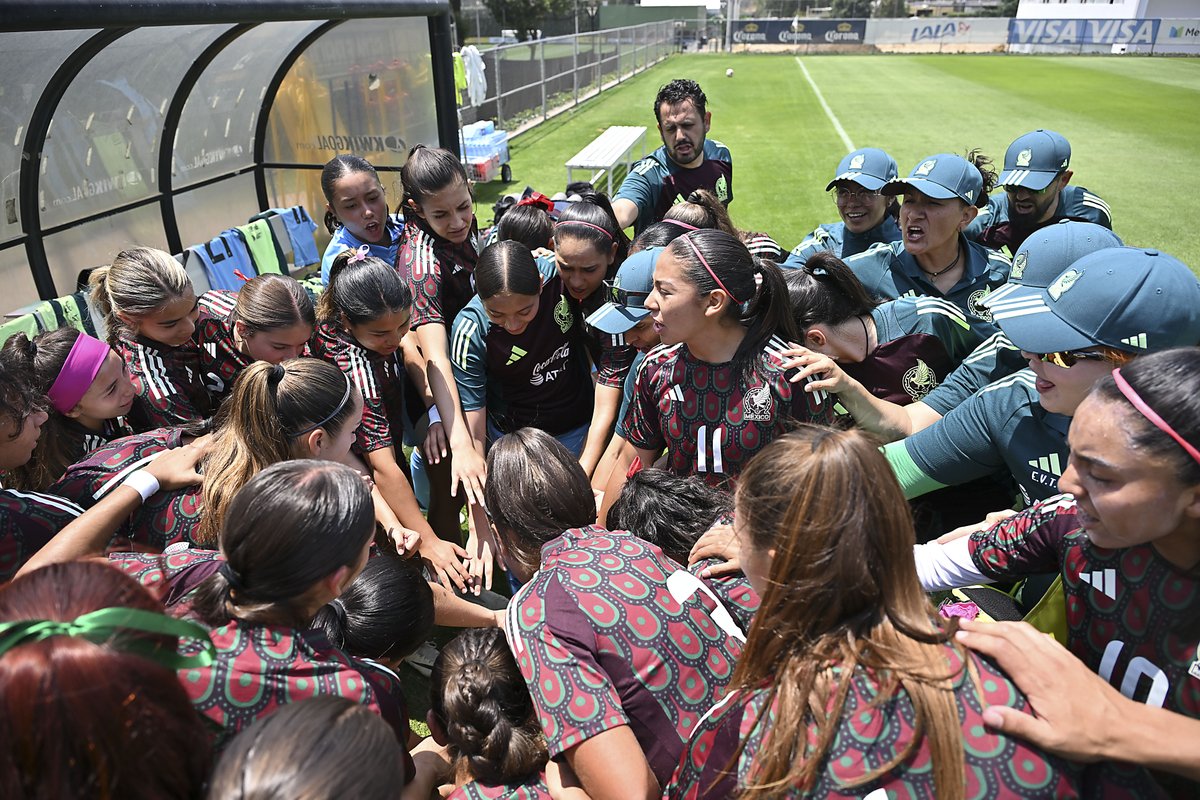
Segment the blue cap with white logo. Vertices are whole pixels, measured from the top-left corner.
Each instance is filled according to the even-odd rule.
[[[1029,235],[1021,245],[1013,259],[1008,283],[994,291],[981,302],[984,307],[992,310],[1007,302],[1022,302],[1044,289],[1068,267],[1084,256],[1101,249],[1123,246],[1122,240],[1110,230],[1092,223],[1070,220],[1060,220],[1057,224],[1046,226]]]
[[[923,159],[904,180],[894,179],[881,189],[884,195],[898,195],[911,188],[935,199],[959,198],[969,205],[975,205],[983,186],[983,177],[974,165],[961,156],[953,154],[937,154]]]
[[[997,185],[1001,187],[1007,186],[1022,187],[1036,192],[1046,188],[1058,175],[1069,167],[1071,152],[1070,146],[1066,139],[1056,132],[1039,129],[1019,137],[1010,145],[1005,154],[1004,168]]]
[[[586,323],[606,334],[617,335],[625,333],[651,313],[645,306],[645,301],[653,287],[653,277],[657,261],[664,247],[652,247],[629,256],[621,265],[611,285],[607,289],[610,300],[586,318]]]
[[[1033,353],[1046,353],[1103,346],[1127,352],[1141,353],[1200,343],[1200,282],[1187,266],[1171,256],[1157,251],[1127,247],[1101,249],[1076,261],[1045,288],[1021,302],[1006,302],[992,307],[993,319],[1020,350]]]
[[[896,161],[883,150],[876,148],[863,148],[851,152],[839,162],[835,176],[826,187],[826,191],[831,190],[840,181],[852,181],[871,191],[878,191],[889,181],[893,180],[899,175]]]

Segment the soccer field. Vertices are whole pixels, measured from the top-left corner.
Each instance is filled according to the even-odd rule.
[[[847,148],[833,123],[835,118],[854,147],[879,146],[895,156],[903,176],[925,155],[981,148],[1001,166],[1005,148],[1014,137],[1040,126],[1059,131],[1072,143],[1074,182],[1100,194],[1112,207],[1116,232],[1129,244],[1163,249],[1200,271],[1200,236],[1191,230],[1200,220],[1200,60],[1167,58],[970,55],[803,56],[755,54],[691,54],[674,57],[576,109],[524,133],[511,142],[514,184],[489,183],[476,187],[481,225],[491,220],[490,206],[501,194],[529,185],[548,194],[561,190],[566,181],[565,161],[609,125],[647,125],[649,149],[659,145],[651,104],[658,86],[675,77],[693,77],[705,89],[713,116],[712,136],[728,145],[735,156],[733,218],[738,227],[766,231],[789,250],[819,223],[837,221],[836,208],[823,189]],[[801,67],[801,62],[828,105],[828,115]],[[727,66],[736,69],[732,79],[725,76]]]

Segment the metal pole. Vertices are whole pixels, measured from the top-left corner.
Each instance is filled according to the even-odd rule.
[[[494,74],[495,78],[494,82],[496,90],[496,127],[503,130],[502,94],[501,81],[501,67],[502,55],[504,50],[503,46],[499,46],[491,51],[494,55]]]
[[[732,43],[732,27],[735,4],[736,0],[726,0],[726,22],[725,49],[727,52],[731,51]]]
[[[542,114],[544,122],[548,118],[547,113],[546,83],[545,60],[545,40],[539,40],[539,55],[540,83]]]
[[[573,87],[574,105],[578,106],[579,100],[579,66],[578,62],[579,50],[578,2],[576,0],[575,7],[575,33],[573,39],[573,68],[572,73]]]

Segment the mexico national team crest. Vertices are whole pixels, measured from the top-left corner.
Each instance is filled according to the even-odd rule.
[[[1071,269],[1061,275],[1047,288],[1047,292],[1053,300],[1058,301],[1064,293],[1070,289],[1083,274],[1080,270]]]
[[[936,159],[930,159],[920,164],[914,172],[917,175],[929,175],[936,165]]]
[[[772,398],[769,386],[762,385],[749,390],[743,397],[743,418],[748,421],[763,422],[769,422],[772,417]]]
[[[861,153],[854,156],[851,160],[850,165],[849,165],[851,169],[861,169],[865,161],[865,156]]]
[[[1010,273],[1010,278],[1020,280],[1027,265],[1027,254],[1023,251],[1016,255],[1013,261]]]
[[[1027,167],[1030,165],[1032,157],[1032,150],[1027,148],[1019,152],[1016,159],[1016,166],[1021,167]]]
[[[729,202],[729,195],[728,182],[726,176],[722,175],[717,179],[714,187],[717,198],[723,203]]]
[[[563,333],[567,333],[570,329],[573,323],[573,315],[569,304],[565,295],[559,298],[559,300],[554,309],[554,320]]]
[[[916,365],[907,370],[902,377],[902,385],[904,389],[914,402],[919,401],[937,386],[939,382],[933,369],[923,360],[918,359]]]
[[[983,301],[991,294],[993,288],[990,287],[973,292],[969,297],[967,305],[970,313],[978,318],[990,323],[994,321],[991,311],[983,305]]]

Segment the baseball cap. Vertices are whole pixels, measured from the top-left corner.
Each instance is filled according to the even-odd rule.
[[[1081,349],[1101,345],[1127,352],[1142,353],[1178,346],[1192,346],[1200,342],[1200,282],[1182,262],[1160,251],[1118,246],[1094,252],[1078,260],[1025,302],[1007,302],[992,308],[994,320],[1017,347],[1027,352],[1042,353]]]
[[[644,307],[645,300],[653,288],[653,276],[657,261],[664,247],[652,247],[629,256],[621,265],[612,283],[611,299],[586,318],[586,323],[606,334],[617,335],[630,330],[651,312]],[[633,294],[621,296],[625,291]]]
[[[1045,226],[1027,237],[1014,256],[1008,282],[987,296],[981,303],[985,308],[994,309],[1003,303],[1024,301],[1044,289],[1067,268],[1082,257],[1098,250],[1123,246],[1122,240],[1110,230],[1097,224],[1071,220],[1060,220],[1057,224]]]
[[[898,174],[897,162],[889,155],[879,148],[862,148],[851,152],[839,162],[835,176],[826,187],[826,191],[831,190],[840,181],[852,181],[871,191],[878,191],[889,181],[894,180]]]
[[[1043,189],[1059,174],[1068,168],[1072,150],[1066,139],[1056,132],[1040,129],[1019,137],[1007,148],[1004,161],[1004,169],[998,181],[998,186],[1017,186],[1036,191]]]
[[[975,204],[983,185],[982,175],[974,165],[961,156],[943,153],[927,157],[920,162],[904,180],[894,179],[881,189],[884,195],[901,195],[907,188],[912,188],[934,199],[958,198],[970,205]]]

